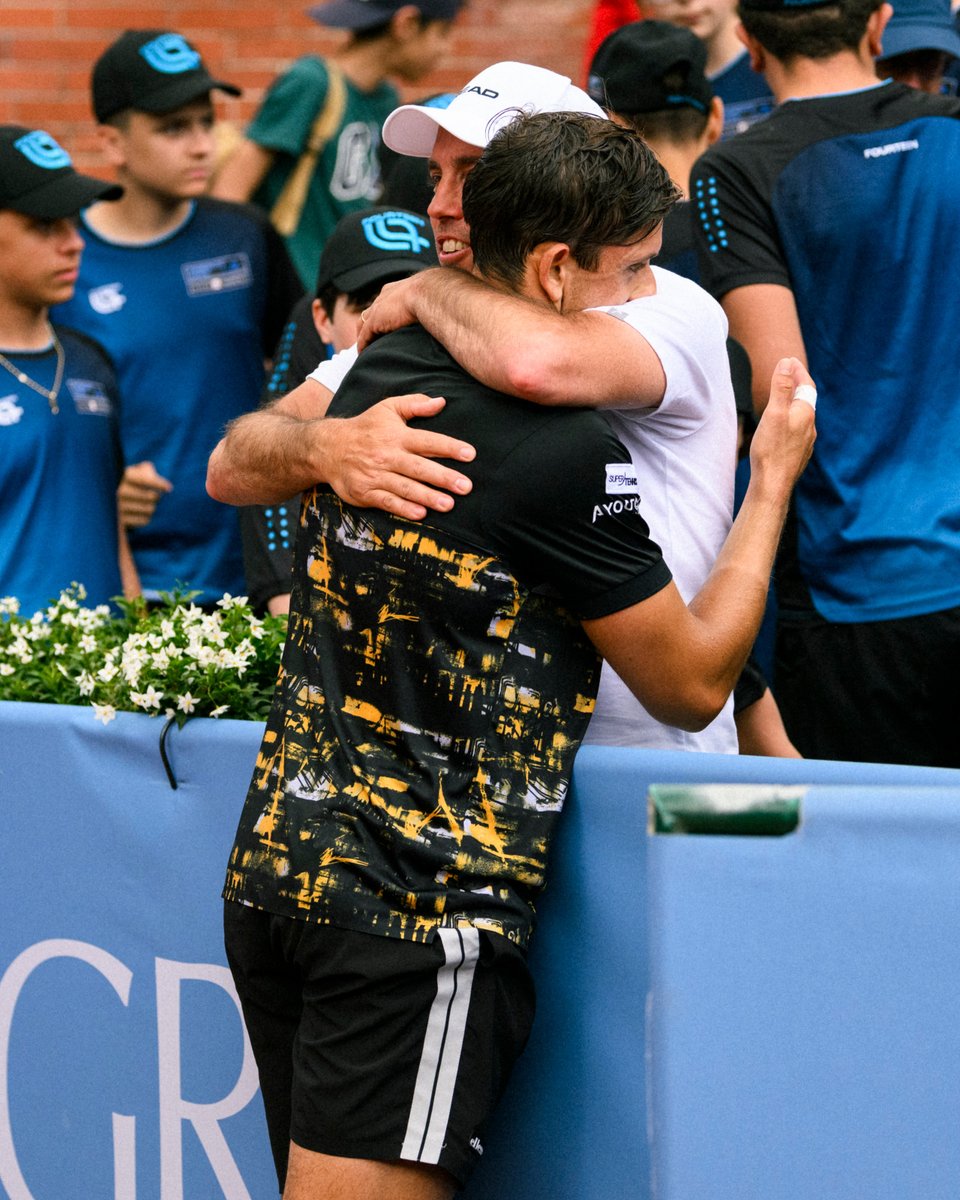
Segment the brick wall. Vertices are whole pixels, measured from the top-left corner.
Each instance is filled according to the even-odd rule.
[[[212,71],[246,89],[243,99],[221,99],[218,114],[242,125],[251,116],[267,84],[293,59],[304,52],[329,52],[343,35],[323,30],[304,14],[309,0],[281,4],[268,0],[147,0],[140,6],[118,0],[0,0],[0,121],[45,128],[65,144],[80,169],[99,171],[100,161],[89,108],[88,87],[91,62],[125,28],[162,27],[182,32],[198,45]],[[593,0],[471,0],[460,16],[451,52],[434,72],[404,92],[404,99],[455,88],[490,62],[512,58],[560,71],[581,82],[583,56]]]

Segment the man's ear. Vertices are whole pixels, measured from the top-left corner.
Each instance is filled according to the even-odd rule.
[[[873,11],[868,19],[866,33],[868,53],[872,61],[882,55],[882,36],[888,22],[893,14],[893,8],[889,3],[885,3]]]
[[[419,8],[413,4],[403,6],[396,11],[390,21],[390,31],[395,40],[401,43],[407,42],[420,33],[422,29],[421,13]]]
[[[114,169],[122,168],[126,161],[124,138],[122,131],[113,125],[101,124],[96,129],[102,152],[109,163]]]
[[[718,96],[714,96],[708,111],[707,122],[704,133],[707,147],[720,139],[723,130],[724,118],[724,107],[722,99]]]
[[[735,30],[737,36],[747,49],[749,55],[751,68],[758,74],[762,74],[765,66],[765,51],[759,42],[746,31],[742,23],[738,23]]]
[[[324,345],[333,345],[333,327],[326,310],[320,300],[314,299],[311,306],[311,313],[315,328]]]
[[[568,272],[573,263],[572,255],[568,245],[560,242],[544,242],[535,247],[528,261],[528,273],[534,274],[534,280],[541,293],[558,311],[562,311],[564,294],[566,289]]]

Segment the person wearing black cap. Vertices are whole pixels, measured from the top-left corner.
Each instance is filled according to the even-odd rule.
[[[103,343],[115,362],[124,401],[121,428],[127,471],[121,493],[121,514],[147,599],[180,584],[200,592],[200,603],[213,603],[225,593],[242,594],[244,579],[237,515],[211,501],[203,488],[205,458],[228,420],[257,406],[264,380],[263,363],[278,339],[285,315],[303,291],[280,239],[259,211],[205,197],[214,152],[212,90],[236,94],[239,89],[210,75],[196,49],[176,32],[131,29],[114,41],[97,60],[92,73],[92,100],[106,157],[124,188],[123,198],[114,205],[94,204],[80,216],[87,244],[74,297],[58,310],[58,316]]]
[[[610,34],[599,47],[590,65],[587,89],[592,98],[607,109],[613,119],[636,130],[645,138],[684,197],[664,218],[663,243],[656,265],[699,283],[700,275],[694,240],[694,212],[689,200],[689,174],[698,156],[720,138],[724,123],[724,103],[716,96],[706,74],[707,50],[704,42],[691,31],[664,21],[644,20],[626,25]],[[676,443],[671,429],[662,443],[654,436],[657,417],[649,422],[642,439],[634,441],[622,430],[643,482],[650,473],[647,494],[665,493],[664,528],[683,527],[687,513],[696,512],[695,524],[703,526],[709,487],[720,488],[733,469],[732,445],[720,429],[723,418],[714,399],[704,387],[697,435]],[[774,699],[758,663],[752,658],[735,691],[733,707],[737,746],[742,753],[796,757],[797,752],[786,737]],[[620,682],[608,672],[601,683],[597,712],[587,738],[652,745],[648,723]],[[746,422],[741,403],[750,404],[749,360],[739,343],[726,339],[740,430]],[[690,554],[682,538],[667,547],[667,557],[678,577],[695,592],[710,564]],[[732,747],[696,735],[673,733],[685,748],[722,749]],[[663,466],[671,446],[678,446],[685,471],[668,473]],[[657,512],[652,514],[651,529],[662,539]],[[701,500],[691,504],[691,492],[703,489]],[[726,528],[719,527],[715,546],[721,545]],[[683,503],[668,493],[682,487]]]
[[[689,201],[689,175],[695,159],[721,136],[724,120],[723,102],[717,97],[706,75],[706,47],[694,33],[663,21],[645,20],[626,25],[609,35],[598,49],[590,66],[587,89],[590,96],[605,108],[612,118],[637,130],[650,145],[683,195],[683,201],[667,215],[664,225],[664,244],[657,264],[699,281],[693,237],[693,216]]]
[[[49,308],[72,295],[84,242],[77,230],[76,216],[83,207],[97,200],[116,202],[122,191],[118,186],[76,173],[67,152],[46,132],[14,125],[0,125],[0,525],[0,596],[16,598],[24,614],[43,609],[74,581],[84,586],[89,605],[104,604],[122,592],[116,490],[123,470],[117,428],[119,400],[113,369],[101,348],[68,328],[50,324]]]
[[[875,67],[891,8],[875,0],[808,1],[740,0],[744,36],[755,67],[764,70],[781,107],[757,127],[711,148],[695,165],[692,182],[703,283],[723,302],[733,333],[751,354],[757,406],[764,402],[756,383],[770,367],[773,345],[807,360],[818,387],[820,440],[795,497],[795,515],[778,570],[778,632],[773,685],[791,738],[806,757],[960,766],[954,719],[957,651],[960,640],[960,490],[956,487],[960,409],[951,399],[960,370],[955,308],[930,281],[956,279],[960,268],[960,101],[878,79]]]
[[[240,144],[218,172],[212,194],[233,200],[252,201],[271,213],[306,287],[312,286],[321,249],[341,215],[375,204],[381,196],[379,152],[380,127],[399,101],[392,77],[411,84],[436,67],[446,49],[453,21],[465,0],[328,0],[309,9],[310,17],[325,27],[347,31],[348,41],[330,60],[309,54],[299,59],[274,82]]]
[[[363,311],[372,303],[383,286],[437,264],[436,250],[425,218],[411,211],[377,206],[341,217],[322,252],[314,294],[301,298],[294,307],[273,356],[273,367],[263,403],[268,403],[294,389],[330,353],[335,353],[355,344]],[[267,506],[251,506],[240,509],[247,591],[252,607],[278,613],[288,612],[294,539],[300,506],[300,495]]]
[[[749,56],[738,36],[737,0],[647,0],[643,6],[645,15],[690,31],[701,40],[707,53],[705,71],[715,94],[723,100],[725,116],[722,136],[726,138],[738,134],[767,115],[774,106],[773,96],[763,76],[752,69]]]

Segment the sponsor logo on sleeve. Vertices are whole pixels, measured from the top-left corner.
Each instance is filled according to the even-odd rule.
[[[640,513],[639,483],[634,465],[629,463],[606,464],[605,494],[618,498],[594,505],[591,524],[604,517],[613,517],[632,512]]]
[[[638,493],[639,487],[636,471],[632,463],[606,465],[606,486],[605,490],[608,495],[617,494]]]

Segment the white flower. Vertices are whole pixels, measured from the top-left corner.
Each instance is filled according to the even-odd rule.
[[[20,600],[13,596],[5,596],[0,599],[0,615],[11,615],[15,616],[19,613],[20,607]]]
[[[93,707],[95,719],[106,725],[115,718],[117,714],[116,710],[112,705],[106,704],[99,704],[94,702]]]
[[[225,704],[214,709],[209,715],[213,718],[218,718],[228,711],[230,706]]]
[[[152,667],[158,671],[163,672],[168,668],[170,660],[167,651],[161,648],[152,658]]]
[[[168,641],[172,640],[176,635],[174,622],[168,619],[163,619],[160,625],[162,637]]]
[[[177,709],[188,714],[194,712],[197,701],[188,691],[177,699]]]
[[[93,635],[88,633],[81,636],[78,644],[80,650],[86,653],[91,653],[97,650],[97,640]]]
[[[248,601],[248,597],[244,596],[234,597],[229,593],[225,593],[221,599],[217,602],[217,606],[221,608],[225,611],[231,608],[247,606]]]
[[[142,706],[146,708],[159,708],[163,697],[162,692],[156,690],[153,685],[149,685],[142,697]]]
[[[109,662],[97,672],[97,678],[103,682],[110,682],[118,673],[118,668],[112,663]]]
[[[0,664],[0,676],[6,677],[15,673],[15,669],[11,663],[4,662]]]
[[[88,671],[83,671],[77,678],[76,682],[81,695],[86,696],[91,695],[95,687],[95,681],[92,675]]]

